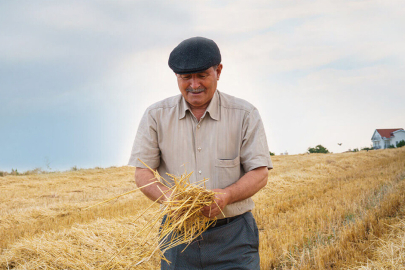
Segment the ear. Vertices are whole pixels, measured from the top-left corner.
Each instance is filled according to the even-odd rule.
[[[222,63],[220,63],[217,68],[216,70],[217,74],[217,80],[219,80],[222,70],[223,66]]]

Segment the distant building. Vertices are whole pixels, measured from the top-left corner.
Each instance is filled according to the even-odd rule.
[[[405,140],[405,130],[402,128],[398,128],[394,129],[377,129],[375,130],[371,139],[373,143],[373,148],[376,149],[385,149],[392,145],[396,146],[396,143],[402,141],[400,140]]]

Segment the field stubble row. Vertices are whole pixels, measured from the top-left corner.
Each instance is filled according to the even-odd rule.
[[[356,263],[365,261],[370,255],[365,248],[377,237],[385,233],[386,228],[383,224],[388,222],[391,217],[399,215],[403,207],[405,190],[404,183],[405,159],[404,150],[394,152],[382,151],[354,153],[349,153],[338,155],[318,155],[307,158],[303,157],[299,166],[295,166],[294,162],[297,157],[283,157],[285,164],[290,164],[290,168],[276,172],[271,176],[272,181],[264,191],[255,196],[255,202],[259,202],[254,212],[261,230],[262,262],[263,269],[275,268],[284,269],[340,269]],[[277,181],[285,182],[284,173],[295,171],[295,184],[278,184]],[[296,179],[309,179],[303,183]]]

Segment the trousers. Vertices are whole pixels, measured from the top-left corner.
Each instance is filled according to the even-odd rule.
[[[165,260],[161,260],[161,270],[170,270],[174,269],[179,270],[185,269],[190,270],[194,269],[201,270],[260,270],[259,243],[259,238],[258,229],[254,218],[251,212],[247,212],[225,225],[208,229],[184,250],[186,243],[167,250],[164,255],[172,263],[168,264]]]

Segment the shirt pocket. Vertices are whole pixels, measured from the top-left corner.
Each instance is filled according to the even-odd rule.
[[[224,188],[238,181],[241,176],[240,160],[239,156],[234,159],[216,159],[215,164],[216,173],[217,179],[215,188]]]

